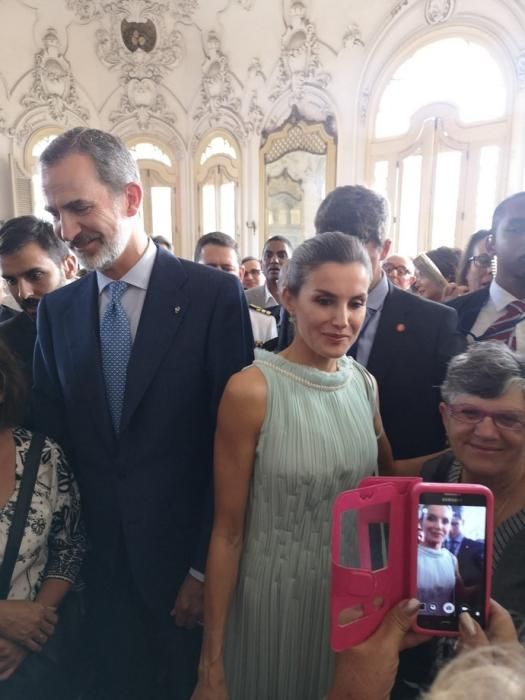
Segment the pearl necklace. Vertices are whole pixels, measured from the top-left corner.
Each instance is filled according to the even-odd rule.
[[[264,360],[257,359],[254,364],[266,366],[306,386],[324,391],[336,391],[346,386],[350,377],[349,372],[343,382],[339,384],[331,386],[327,386],[313,382],[297,375],[277,365]]]

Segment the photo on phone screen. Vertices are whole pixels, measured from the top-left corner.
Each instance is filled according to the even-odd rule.
[[[469,614],[484,627],[486,566],[486,501],[483,495],[470,493],[422,492],[419,497],[418,509],[417,552],[417,597],[421,604],[418,622],[419,627],[447,632],[458,631],[458,616],[462,611]]]

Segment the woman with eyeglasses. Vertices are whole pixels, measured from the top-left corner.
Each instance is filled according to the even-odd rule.
[[[467,287],[469,292],[475,291],[481,288],[489,285],[492,279],[492,265],[494,256],[487,251],[487,239],[490,234],[489,230],[480,230],[472,234],[466,247],[458,269],[457,280],[457,284],[463,286]]]
[[[494,497],[494,557],[492,567],[492,597],[510,612],[518,630],[525,622],[525,357],[518,355],[502,342],[491,341],[472,344],[467,351],[451,360],[441,389],[443,401],[440,408],[451,450],[429,461],[423,466],[422,475],[424,480],[434,482],[483,484],[492,490]],[[411,695],[407,688],[431,680],[431,668],[438,653],[431,643],[403,656],[396,694],[391,697],[407,699],[418,695]]]
[[[473,344],[468,351],[451,359],[442,391],[441,412],[450,446],[450,451],[428,462],[423,468],[423,478],[430,481],[475,483],[484,485],[491,489],[494,495],[495,510],[494,515],[495,528],[494,539],[495,559],[493,573],[493,597],[505,607],[514,613],[520,621],[525,621],[525,358],[513,352],[503,343],[493,341]]]

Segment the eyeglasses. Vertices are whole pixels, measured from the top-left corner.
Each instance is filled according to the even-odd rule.
[[[262,270],[260,269],[253,269],[245,272],[245,277],[248,276],[257,276],[261,274]]]
[[[468,263],[473,263],[476,267],[483,268],[490,267],[494,256],[490,255],[486,253],[481,254],[476,256],[472,256],[468,258]]]
[[[392,274],[395,270],[400,276],[406,276],[411,274],[410,270],[408,270],[405,266],[399,265],[400,266],[395,266],[391,264],[384,264],[383,267],[384,272],[388,275]]]
[[[474,425],[481,423],[487,417],[491,418],[495,426],[500,429],[520,432],[525,429],[525,412],[519,411],[511,411],[489,412],[467,404],[447,405],[447,412],[453,418],[465,424]]]

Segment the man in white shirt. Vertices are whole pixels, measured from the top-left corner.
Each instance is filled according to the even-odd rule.
[[[278,283],[281,269],[292,255],[293,249],[291,242],[284,236],[276,235],[269,238],[265,243],[262,256],[262,269],[266,279],[265,284],[246,291],[246,297],[249,303],[264,308],[272,308],[278,306],[280,302],[278,290]]]
[[[497,256],[497,271],[496,276],[489,286],[451,301],[449,305],[458,310],[459,330],[466,335],[469,342],[489,340],[498,340],[507,343],[511,348],[520,352],[525,352],[525,275],[525,192],[520,192],[509,197],[499,204],[494,212],[491,230],[487,243],[488,252]]]

